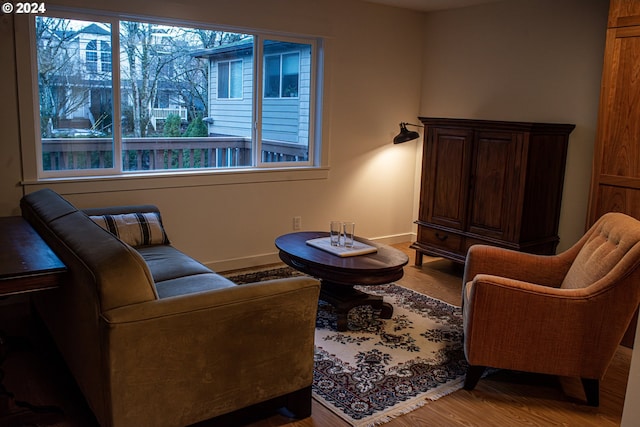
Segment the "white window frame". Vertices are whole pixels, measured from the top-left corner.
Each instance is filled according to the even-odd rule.
[[[293,169],[295,173],[307,170],[315,172],[301,179],[319,179],[327,177],[326,155],[327,148],[321,146],[321,120],[322,78],[318,71],[323,69],[323,44],[321,38],[306,36],[291,37],[257,31],[253,29],[231,29],[227,31],[242,32],[254,35],[254,58],[261,58],[253,61],[257,72],[254,78],[254,119],[253,134],[254,148],[252,152],[255,157],[253,166],[245,168],[217,168],[178,170],[158,170],[130,172],[123,170],[122,162],[114,160],[114,168],[104,169],[44,171],[42,161],[42,142],[40,138],[38,87],[36,72],[37,66],[35,40],[35,17],[31,15],[18,20],[17,26],[28,30],[29,40],[17,44],[17,50],[27,50],[31,53],[19,61],[18,67],[31,69],[27,84],[24,76],[19,78],[18,87],[31,87],[23,92],[30,94],[31,102],[21,102],[20,115],[28,118],[20,123],[23,136],[32,136],[33,146],[27,143],[28,138],[21,139],[24,151],[23,161],[25,184],[51,181],[64,182],[77,180],[92,181],[107,179],[137,179],[143,177],[174,177],[183,179],[186,175],[194,177],[225,175],[221,182],[228,183],[237,181],[232,176],[239,177],[238,182],[253,182],[253,178],[248,178],[248,174],[259,172],[262,177],[266,177],[265,172],[274,171],[280,178],[267,178],[267,181],[290,180],[293,176],[287,170]],[[286,162],[278,163],[261,161],[260,121],[256,112],[261,111],[262,87],[262,67],[263,59],[261,45],[264,39],[281,39],[312,45],[312,60],[315,65],[311,70],[313,92],[311,97],[308,150],[308,162]],[[111,58],[112,64],[120,63],[118,21],[132,19],[128,15],[108,14],[92,11],[72,11],[50,7],[46,16],[110,23],[112,27],[110,45],[112,54]],[[224,26],[213,24],[209,26],[198,22],[173,20],[140,16],[146,22],[155,22],[178,26],[182,25],[215,30],[226,30]],[[113,67],[113,85],[115,89],[112,97],[114,117],[120,117],[120,84],[119,67]],[[122,159],[121,121],[113,121],[114,144],[114,159]],[[257,180],[262,183],[263,178]]]

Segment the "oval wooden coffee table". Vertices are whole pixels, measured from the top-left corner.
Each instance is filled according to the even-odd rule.
[[[320,298],[336,308],[337,316],[337,331],[347,331],[347,314],[352,308],[363,305],[369,305],[376,310],[381,310],[380,317],[385,318],[390,318],[394,312],[391,304],[384,302],[381,296],[372,295],[354,288],[355,285],[366,286],[378,285],[390,283],[401,278],[404,274],[403,268],[408,262],[408,256],[401,251],[387,245],[376,243],[356,236],[356,240],[378,248],[376,253],[345,257],[338,256],[306,244],[308,240],[329,236],[328,232],[297,232],[278,237],[275,242],[281,260],[293,268],[304,273],[317,278],[321,280],[321,289]]]

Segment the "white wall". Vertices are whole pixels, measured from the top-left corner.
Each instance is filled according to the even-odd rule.
[[[169,180],[152,189],[145,189],[144,181],[122,186],[48,184],[82,207],[126,203],[155,203],[161,207],[170,236],[178,247],[214,268],[256,263],[275,258],[274,236],[291,231],[292,216],[302,216],[303,229],[325,229],[330,218],[355,219],[360,236],[410,240],[417,214],[421,142],[393,146],[390,142],[400,121],[417,122],[417,115],[508,120],[565,122],[577,124],[571,136],[560,225],[560,250],[572,244],[584,230],[597,112],[608,0],[514,0],[426,14],[350,0],[253,0],[197,0],[181,4],[168,0],[150,3],[115,0],[109,3],[75,0],[51,0],[48,5],[81,6],[250,27],[327,36],[327,76],[323,126],[329,176],[325,179],[220,185],[187,185]],[[13,16],[0,16],[0,94],[4,101],[0,106],[3,155],[0,161],[0,215],[19,214],[18,201],[22,194],[21,137],[24,147],[31,144],[30,136],[18,132],[16,73],[13,55]]]
[[[80,207],[135,203],[154,203],[160,207],[171,241],[180,249],[218,270],[277,261],[274,237],[292,231],[292,216],[302,216],[303,230],[327,229],[331,219],[352,219],[357,223],[357,234],[368,237],[411,240],[415,170],[415,145],[395,146],[391,143],[399,122],[416,118],[419,103],[422,15],[416,12],[347,0],[314,1],[310,0],[250,1],[198,0],[178,3],[170,0],[159,0],[153,3],[116,0],[109,2],[62,0],[46,2],[49,9],[57,5],[90,7],[159,16],[322,36],[326,37],[326,94],[323,113],[323,143],[327,149],[328,177],[309,180],[230,184],[195,183],[186,179],[154,182],[154,189],[145,188],[145,182],[60,183],[28,184],[27,192],[43,186],[52,187]],[[20,136],[17,131],[14,60],[3,50],[2,73],[12,77],[0,83],[10,102],[0,105],[0,127],[13,130],[1,142],[13,167],[0,169],[2,200],[0,215],[17,214],[20,191],[12,191],[23,175],[19,166]],[[12,37],[10,18],[3,16],[0,27],[3,36]],[[25,55],[20,49],[23,43],[22,22],[16,22],[18,55]],[[22,135],[24,148],[33,145],[26,131]],[[30,181],[30,172],[26,170],[23,176]],[[401,60],[404,66],[395,66]]]
[[[584,233],[596,126],[608,6],[608,0],[511,0],[484,5],[427,14],[425,26],[425,53],[423,67],[423,84],[420,113],[425,116],[569,123],[577,125],[570,137],[560,224],[560,250],[568,248]]]

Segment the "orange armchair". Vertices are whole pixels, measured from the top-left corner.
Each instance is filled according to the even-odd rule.
[[[562,253],[552,256],[535,255],[482,245],[471,246],[467,255],[463,281],[464,350],[469,365],[464,386],[468,391],[474,388],[487,367],[581,378],[588,405],[599,406],[599,382],[603,377],[640,302],[640,221],[620,213],[608,213],[601,217],[574,246]]]

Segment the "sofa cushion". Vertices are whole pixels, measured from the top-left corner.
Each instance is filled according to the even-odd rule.
[[[138,247],[138,251],[146,262],[153,277],[159,298],[167,297],[235,286],[233,282],[217,274],[202,264],[173,247],[168,245]]]
[[[210,273],[198,274],[180,277],[160,282],[156,282],[156,289],[159,299],[176,296],[227,288],[238,286],[224,277],[211,271]]]
[[[149,246],[136,248],[147,264],[156,283],[185,276],[208,273],[213,273],[213,271],[197,261],[170,245],[159,245],[155,246]]]
[[[103,228],[116,236],[123,241],[131,246],[136,247],[151,245],[163,245],[170,244],[167,235],[162,225],[161,219],[158,212],[149,212],[141,213],[132,213],[108,215],[94,215],[89,217]]]

